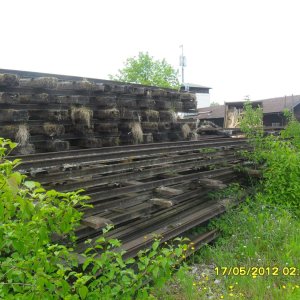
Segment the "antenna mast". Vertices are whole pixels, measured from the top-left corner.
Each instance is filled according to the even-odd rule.
[[[184,67],[186,67],[186,58],[183,53],[183,45],[178,46],[180,47],[182,51],[181,50],[181,55],[179,61],[179,66],[181,66],[182,83],[183,85],[184,83]]]

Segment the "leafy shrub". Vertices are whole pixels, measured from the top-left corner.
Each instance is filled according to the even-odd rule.
[[[0,298],[5,299],[56,299],[70,292],[71,287],[64,276],[69,269],[76,263],[70,255],[70,250],[65,246],[51,243],[51,237],[54,233],[59,236],[74,240],[74,227],[79,224],[82,214],[73,207],[78,206],[85,206],[84,202],[86,197],[79,195],[80,191],[69,193],[60,193],[53,190],[46,191],[36,182],[26,180],[26,176],[22,175],[18,172],[14,172],[13,168],[18,165],[19,160],[10,161],[5,158],[7,150],[11,150],[17,145],[8,140],[0,139],[0,214]],[[55,293],[57,297],[51,295]]]
[[[214,246],[207,245],[196,257],[196,261],[209,266],[213,265],[214,270],[211,273],[208,280],[200,286],[202,290],[207,288],[215,292],[213,299],[241,299],[299,299],[300,291],[299,284],[299,280],[297,276],[285,276],[281,270],[289,270],[298,267],[300,262],[299,256],[300,246],[299,242],[300,226],[300,221],[294,216],[293,212],[279,206],[265,203],[263,194],[259,194],[258,198],[249,198],[247,201],[231,210],[215,221],[213,225],[222,231],[222,236],[219,238]],[[236,276],[227,274],[230,267],[234,268],[236,266],[241,270],[253,270],[247,275],[240,275]],[[258,273],[257,271],[260,267],[264,273]],[[267,272],[268,268],[271,270],[269,274]],[[226,267],[227,271],[222,274]],[[207,296],[202,299],[209,299]]]
[[[184,240],[180,238],[174,240],[180,243],[178,247],[170,244],[163,248],[159,249],[160,240],[156,239],[150,248],[139,252],[136,259],[131,258],[127,259],[122,258],[126,251],[121,251],[121,242],[115,239],[107,240],[103,236],[96,240],[96,244],[88,248],[85,253],[86,260],[82,267],[88,275],[84,278],[88,279],[95,278],[85,287],[82,286],[89,295],[88,299],[149,299],[151,295],[153,283],[156,287],[161,287],[168,280],[169,280],[174,272],[174,268],[189,247],[183,244]],[[104,252],[100,255],[98,253],[99,249]],[[104,229],[104,233],[109,229]],[[97,277],[100,272],[101,276]]]
[[[244,132],[247,136],[247,137],[253,141],[255,141],[258,139],[263,137],[263,111],[261,107],[255,108],[253,108],[250,101],[246,101],[244,105],[244,110],[239,121],[240,121],[240,127],[243,133]]]
[[[281,131],[279,136],[269,135],[271,136],[263,136],[262,127],[258,124],[262,124],[262,114],[261,109],[253,109],[249,103],[245,103],[245,111],[241,123],[241,128],[245,133],[254,149],[248,157],[258,164],[262,168],[263,174],[264,199],[269,202],[280,204],[292,207],[298,211],[300,208],[300,187],[299,183],[300,173],[300,124],[290,112],[285,113],[289,121],[285,129]]]
[[[80,195],[81,191],[65,193],[60,193],[53,190],[47,191],[41,187],[39,183],[27,180],[26,176],[12,170],[21,162],[19,160],[9,161],[5,156],[17,145],[11,141],[0,138],[0,285],[0,299],[7,299],[110,299],[151,299],[152,284],[162,284],[171,277],[175,267],[187,249],[187,245],[183,244],[184,240],[178,239],[176,245],[168,244],[163,248],[159,248],[160,242],[157,238],[150,249],[139,252],[137,258],[125,259],[120,241],[113,239],[107,240],[105,234],[110,228],[103,229],[103,236],[99,237],[94,243],[87,241],[90,245],[85,252],[83,266],[79,262],[79,256],[75,254],[72,247],[76,240],[74,230],[79,225],[82,214],[76,209],[88,206],[84,203],[88,197]],[[54,235],[64,241],[64,245],[53,242]]]

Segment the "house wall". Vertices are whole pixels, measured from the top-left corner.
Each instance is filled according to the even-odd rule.
[[[206,93],[207,94],[201,93],[196,93],[197,104],[197,108],[199,108],[208,107],[210,104],[210,95]]]
[[[209,119],[200,119],[200,121],[201,123],[205,121],[209,121],[212,122],[221,127],[223,127],[224,119],[225,118],[211,118]]]
[[[263,122],[264,126],[272,126],[272,123],[279,123],[280,126],[284,126],[286,122],[283,113],[276,113],[272,114],[264,114],[263,118]]]
[[[297,105],[294,109],[294,114],[298,121],[300,121],[300,105]]]

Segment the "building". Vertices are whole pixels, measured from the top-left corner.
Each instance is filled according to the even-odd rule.
[[[209,90],[212,88],[196,84],[190,83],[185,83],[185,84],[181,86],[181,91],[186,91],[197,94],[196,95],[197,101],[197,108],[201,108],[204,107],[209,106],[210,102],[210,99]]]
[[[258,101],[262,103],[263,113],[263,120],[264,126],[272,126],[274,127],[279,126],[283,126],[286,124],[286,120],[284,116],[284,110],[288,109],[293,111],[297,119],[300,121],[300,95],[293,95],[291,96],[280,97],[261,100]],[[226,107],[230,102],[223,105],[202,108],[198,109],[198,114],[197,118],[202,121],[207,120],[214,122],[217,125],[224,127],[224,123]],[[240,105],[242,102],[239,102]]]

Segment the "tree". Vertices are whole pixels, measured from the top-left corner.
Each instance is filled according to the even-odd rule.
[[[213,107],[221,105],[217,102],[211,102],[210,105],[210,107]]]
[[[124,64],[123,68],[118,70],[119,73],[115,75],[109,75],[109,78],[113,80],[132,83],[170,88],[178,89],[180,85],[178,78],[178,73],[165,59],[161,60],[156,60],[146,52],[147,53],[139,52],[138,57],[134,57],[128,58]]]

